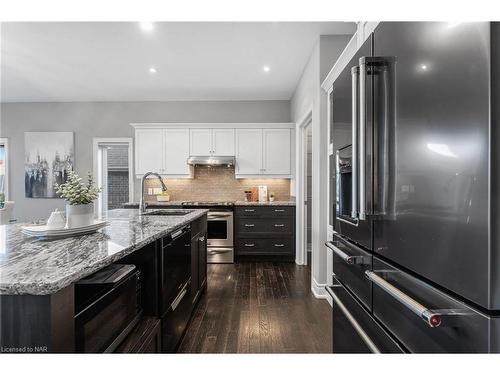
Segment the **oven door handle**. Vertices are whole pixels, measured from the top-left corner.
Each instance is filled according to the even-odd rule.
[[[181,291],[172,303],[171,306],[172,311],[175,311],[176,307],[177,308],[181,301],[183,299],[187,292],[187,287],[189,283],[186,283]]]
[[[208,214],[208,219],[219,218],[224,218],[231,217],[231,214]]]
[[[231,252],[234,250],[232,249],[208,249],[207,252],[209,254],[217,254]]]

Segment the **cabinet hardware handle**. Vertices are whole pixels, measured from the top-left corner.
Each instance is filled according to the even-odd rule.
[[[283,209],[276,209],[273,211],[278,212],[285,212],[285,210]]]
[[[173,311],[175,311],[179,304],[186,294],[187,292],[187,288],[188,284],[186,283],[183,288],[181,292],[179,294],[175,299],[171,305],[172,312]]]
[[[205,236],[203,236],[199,238],[200,243],[201,242],[205,242]]]
[[[274,227],[284,227],[284,224],[274,224]]]
[[[254,224],[245,224],[245,227],[253,227],[256,225]]]
[[[283,247],[286,245],[282,244],[274,244],[275,247]]]
[[[245,243],[244,246],[247,247],[253,247],[256,245],[253,243]]]
[[[245,209],[245,212],[253,212],[256,210],[252,209]]]

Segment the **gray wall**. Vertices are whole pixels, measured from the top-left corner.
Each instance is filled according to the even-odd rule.
[[[321,88],[321,84],[333,66],[352,36],[348,35],[321,36],[313,51],[291,100],[291,112],[292,122],[301,122],[310,110],[312,114],[312,201],[311,214],[312,260],[311,264],[312,272],[313,291],[317,294],[327,295],[323,287],[327,280],[327,256],[324,244],[327,238],[328,216],[327,218],[328,206],[324,203],[328,201],[327,181],[328,177],[328,146],[327,95]],[[301,138],[297,130],[297,139]],[[302,158],[299,154],[297,159]]]
[[[1,112],[0,136],[9,138],[10,157],[9,170],[9,199],[15,201],[14,216],[23,221],[38,218],[46,218],[51,211],[57,207],[63,209],[65,201],[58,199],[28,199],[24,197],[24,131],[73,131],[75,135],[75,169],[80,175],[92,170],[92,138],[97,137],[134,137],[133,129],[128,123],[135,122],[290,122],[290,101],[185,101],[183,102],[88,102],[66,103],[1,103]],[[138,180],[134,189],[138,196]]]

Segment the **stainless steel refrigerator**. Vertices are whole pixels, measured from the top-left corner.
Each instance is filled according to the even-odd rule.
[[[500,352],[500,201],[499,197],[500,179],[500,25],[496,23],[382,22],[334,82],[330,101],[332,138],[335,152],[334,189],[335,204],[334,239],[327,244],[333,254],[334,285],[328,288],[334,300],[333,352]]]

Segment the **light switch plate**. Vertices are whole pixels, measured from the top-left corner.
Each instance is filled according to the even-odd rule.
[[[152,188],[148,188],[148,195],[153,195],[153,189]]]

